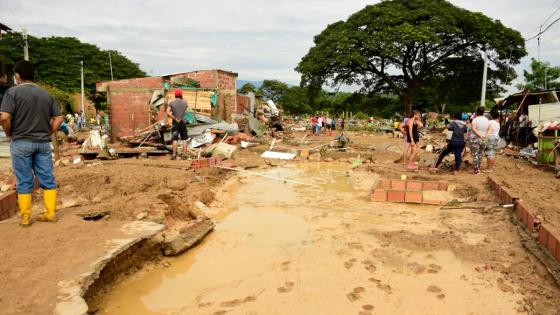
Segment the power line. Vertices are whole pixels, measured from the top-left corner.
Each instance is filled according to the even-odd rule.
[[[526,43],[528,41],[534,40],[532,39],[538,38],[543,34],[551,27],[560,20],[560,18],[557,18],[557,19],[550,23],[545,29],[541,31],[537,34],[532,37],[525,39]]]
[[[541,23],[541,26],[548,22],[560,9],[560,5],[554,12]]]
[[[527,37],[531,37],[530,33],[531,34],[536,31],[542,29],[542,26],[547,22],[560,10],[560,6],[552,13],[541,23],[537,26],[531,30],[526,32],[527,33]]]

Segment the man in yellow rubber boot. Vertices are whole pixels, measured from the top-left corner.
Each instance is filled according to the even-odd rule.
[[[34,176],[38,179],[40,186],[43,190],[44,196],[45,212],[38,220],[52,222],[56,221],[57,185],[54,176],[54,169],[51,148],[51,135],[57,131],[62,121],[62,115],[58,103],[48,92],[33,83],[34,75],[34,66],[27,61],[20,61],[15,64],[14,69],[16,85],[7,90],[3,97],[0,107],[0,118],[4,132],[10,141],[10,148],[13,168],[16,176],[18,197],[18,203],[21,215],[21,226],[27,226],[31,224],[32,193],[34,186]]]

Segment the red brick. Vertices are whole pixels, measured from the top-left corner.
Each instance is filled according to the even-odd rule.
[[[391,189],[396,190],[400,190],[404,191],[406,188],[406,181],[400,180],[391,180]],[[403,198],[404,200],[404,195]]]
[[[409,191],[421,191],[423,186],[423,183],[420,181],[407,181],[406,184],[406,189]]]
[[[448,184],[446,183],[440,182],[438,186],[438,190],[443,191],[447,191],[448,189]]]
[[[489,183],[490,181],[490,186],[491,186],[493,191],[497,193],[498,192],[499,184],[498,180],[492,175],[491,174],[488,178]]]
[[[538,240],[540,244],[546,247],[547,247],[548,243],[548,237],[549,233],[545,226],[543,225],[541,225],[539,229],[539,233]]]
[[[423,182],[423,190],[435,191],[439,190],[439,183],[437,182],[431,182],[425,181],[427,182]]]
[[[405,202],[408,203],[422,203],[423,199],[423,197],[422,192],[418,191],[407,191],[405,195]]]
[[[387,201],[391,202],[404,203],[405,201],[405,191],[394,190],[391,190],[387,191]]]
[[[10,207],[10,203],[9,196],[8,194],[4,194],[4,197],[3,195],[1,200],[0,198],[0,211],[8,211]]]
[[[375,189],[371,194],[371,200],[374,201],[387,201],[387,193],[385,190],[381,189]]]
[[[528,223],[528,212],[523,206],[521,209],[521,213],[522,217],[521,219],[526,226]]]
[[[380,179],[378,182],[377,187],[378,189],[382,189],[386,190],[391,189],[391,180],[385,179]]]
[[[558,244],[558,240],[556,238],[553,234],[549,232],[547,246],[548,251],[550,252],[552,256],[555,256],[556,254]]]
[[[529,212],[527,212],[527,225],[528,229],[532,232],[534,229],[534,223],[535,217]]]

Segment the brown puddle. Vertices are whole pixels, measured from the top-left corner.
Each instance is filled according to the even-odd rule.
[[[492,272],[481,274],[476,272],[472,262],[464,261],[449,250],[437,250],[429,246],[411,249],[404,246],[406,239],[397,234],[394,245],[378,238],[376,234],[406,231],[433,242],[439,242],[439,236],[432,237],[434,231],[446,231],[447,227],[438,223],[438,208],[385,204],[386,209],[375,208],[367,199],[367,193],[375,175],[353,173],[348,164],[310,163],[271,170],[266,174],[321,185],[316,188],[256,177],[242,177],[243,184],[230,201],[233,211],[217,224],[215,230],[200,245],[178,258],[169,259],[170,267],[138,274],[118,285],[108,295],[98,314],[363,314],[420,314],[513,313],[520,294],[502,292],[495,285],[499,275]]]

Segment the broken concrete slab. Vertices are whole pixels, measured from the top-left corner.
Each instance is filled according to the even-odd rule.
[[[89,266],[87,270],[76,276],[69,279],[63,280],[58,283],[59,289],[58,300],[55,307],[55,314],[62,315],[83,315],[88,314],[88,306],[83,297],[88,287],[98,278],[100,273],[107,264],[117,256],[139,242],[152,237],[163,230],[166,226],[150,222],[143,222],[135,221],[123,225],[120,230],[126,235],[131,236],[127,238],[115,239],[107,241],[108,248],[104,255],[100,257]]]
[[[238,147],[224,143],[219,143],[213,151],[212,153],[212,157],[220,157],[226,159],[231,159]]]
[[[185,251],[204,238],[204,236],[214,229],[215,224],[210,220],[206,219],[202,219],[181,227],[176,227],[173,232],[165,232],[165,240],[162,244],[162,248],[164,256],[175,256]]]

